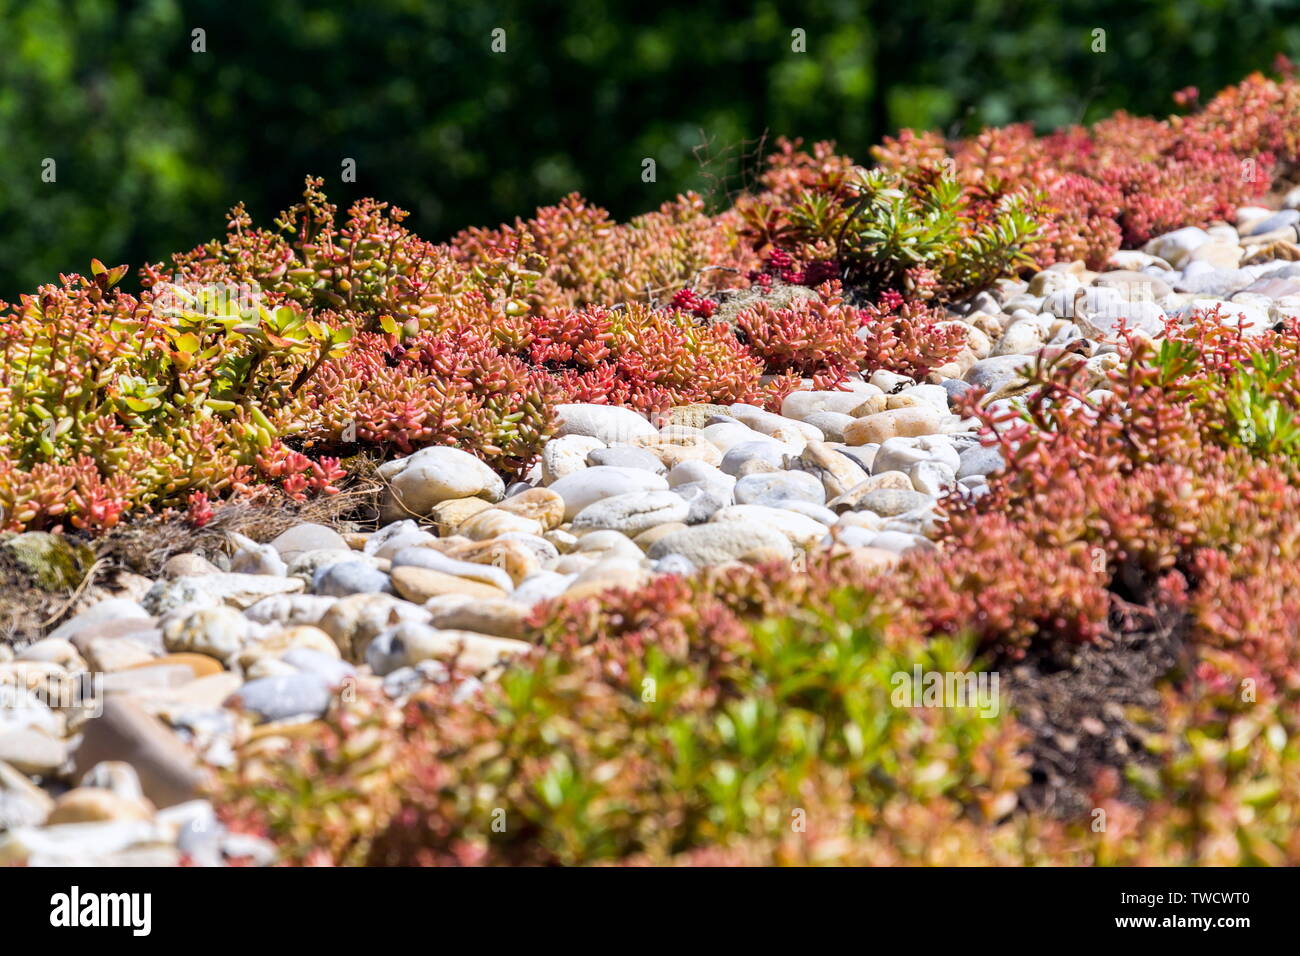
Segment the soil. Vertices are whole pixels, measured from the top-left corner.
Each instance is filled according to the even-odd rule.
[[[1138,805],[1143,799],[1123,777],[1126,767],[1156,764],[1156,759],[1143,745],[1144,738],[1159,726],[1159,684],[1183,679],[1190,670],[1190,650],[1184,642],[1183,623],[1177,616],[1114,598],[1108,636],[1098,643],[1081,646],[1067,663],[1037,654],[1011,665],[1005,672],[1013,709],[1019,722],[1031,732],[1031,783],[1021,791],[1021,805],[1029,811],[1058,818],[1086,817],[1096,804],[1092,794],[1098,772],[1113,767],[1122,782],[1117,798]]]

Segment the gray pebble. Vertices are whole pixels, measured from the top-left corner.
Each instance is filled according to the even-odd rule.
[[[903,514],[927,505],[933,500],[930,496],[919,492],[893,488],[872,490],[862,497],[858,506],[859,510],[868,510],[885,517]]]
[[[956,405],[959,399],[972,390],[972,386],[968,383],[956,378],[942,380],[941,384],[948,396],[948,403],[950,408]]]
[[[734,492],[735,501],[739,504],[758,504],[780,508],[785,500],[800,500],[819,505],[825,504],[825,489],[820,479],[810,473],[799,471],[782,471],[773,473],[745,475],[737,481]]]
[[[773,504],[772,507],[778,507],[782,510],[800,514],[827,525],[834,525],[838,520],[839,516],[829,508],[812,502],[792,499],[787,499]]]
[[[967,449],[960,455],[960,466],[956,473],[958,480],[977,475],[990,475],[1005,466],[1000,449],[996,447],[975,446]]]
[[[346,561],[318,568],[313,577],[313,591],[319,595],[338,597],[345,597],[353,594],[376,593],[392,593],[391,583],[387,574],[359,561]]]
[[[731,490],[715,482],[697,481],[680,485],[672,489],[674,493],[685,499],[690,507],[684,523],[688,524],[698,524],[706,522],[718,511],[733,504],[734,500]]]
[[[596,448],[588,454],[586,459],[588,466],[612,466],[639,469],[665,475],[666,469],[660,459],[646,449],[628,446]]]
[[[280,659],[301,671],[319,676],[330,686],[337,686],[350,677],[355,676],[356,671],[353,665],[324,653],[305,647],[293,647],[283,654]]]
[[[1300,211],[1293,209],[1284,209],[1256,221],[1242,234],[1246,236],[1260,235],[1300,223]]]
[[[652,569],[656,574],[671,574],[681,576],[689,576],[696,572],[696,566],[687,558],[680,554],[670,554],[653,562]]]
[[[738,444],[729,449],[723,457],[720,467],[723,472],[738,478],[748,473],[744,466],[754,463],[770,465],[772,471],[778,471],[783,467],[785,455],[789,453],[789,448],[775,441],[746,441]]]
[[[331,692],[325,679],[316,673],[302,672],[292,675],[261,678],[246,682],[236,694],[245,709],[252,712],[269,721],[280,720],[302,716],[320,716],[327,710],[331,699]]]

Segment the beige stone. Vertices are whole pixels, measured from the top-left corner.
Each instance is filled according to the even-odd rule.
[[[8,764],[23,773],[35,776],[47,776],[56,772],[63,764],[67,756],[66,746],[62,741],[34,728],[18,727],[0,728],[0,761]]]
[[[1078,277],[1067,272],[1045,270],[1036,274],[1030,279],[1027,291],[1029,295],[1038,296],[1046,296],[1063,289],[1071,290],[1079,286]]]
[[[152,819],[153,814],[152,808],[144,803],[120,795],[110,790],[91,787],[78,787],[58,797],[46,825],[119,821],[140,821]]]
[[[1218,269],[1235,269],[1239,266],[1244,251],[1237,245],[1224,242],[1213,241],[1199,246],[1190,253],[1183,265],[1192,262],[1206,262]]]
[[[901,558],[899,554],[879,548],[871,547],[853,547],[841,549],[847,559],[860,569],[868,571],[887,570],[897,565]]]
[[[541,569],[541,563],[535,551],[519,540],[498,540],[494,539],[480,542],[475,542],[452,551],[449,556],[478,564],[489,565],[505,571],[516,585],[532,574]]]
[[[153,660],[155,656],[146,648],[139,643],[125,638],[97,638],[88,642],[86,648],[86,659],[90,669],[103,672],[114,672]]]
[[[833,498],[844,493],[867,479],[868,475],[860,466],[824,442],[809,442],[797,458],[789,459],[790,469],[804,471],[817,477],[822,482],[827,498]]]
[[[429,613],[419,606],[391,595],[390,594],[356,594],[340,599],[331,606],[320,619],[317,625],[333,639],[343,658],[354,661],[361,660],[367,645],[380,632],[390,625],[404,621],[427,622]]]
[[[446,594],[464,594],[472,597],[501,598],[506,595],[502,590],[487,584],[424,568],[409,566],[395,568],[391,577],[394,589],[404,598],[418,604],[422,604],[432,598]]]
[[[710,418],[719,415],[731,415],[729,406],[714,404],[698,403],[689,405],[675,407],[662,414],[659,419],[663,426],[679,425],[700,428],[704,427]]]
[[[521,639],[525,632],[524,623],[530,608],[509,600],[472,598],[456,595],[445,595],[430,600],[425,606],[431,613],[431,623],[435,628],[468,631],[504,638]]]
[[[188,652],[178,652],[147,660],[124,669],[135,670],[154,667],[184,666],[190,669],[195,679],[222,672],[223,668],[222,663],[213,657],[205,654]]]
[[[68,671],[73,672],[86,669],[86,663],[77,649],[70,641],[62,638],[44,638],[22,649],[16,656],[18,660],[51,662],[61,665]]]
[[[917,406],[880,412],[857,420],[844,428],[846,443],[850,445],[859,445],[871,443],[882,443],[892,437],[913,437],[938,433],[942,426],[940,413],[932,407]]]
[[[598,563],[600,559],[598,555],[573,553],[565,555],[555,562],[549,570],[559,574],[575,574],[582,573]]]
[[[53,809],[54,803],[46,792],[30,781],[26,775],[7,763],[0,761],[0,831],[25,826],[40,826]]]
[[[482,673],[513,657],[530,651],[534,647],[526,642],[461,630],[418,629],[416,633],[404,637],[405,663],[409,666],[424,660],[450,661],[454,658],[459,669],[471,673]]]
[[[682,426],[671,426],[662,430],[659,436],[648,436],[632,443],[648,450],[655,455],[668,470],[685,460],[700,460],[715,466],[721,463],[722,455],[720,449],[699,430]]]
[[[911,478],[903,471],[886,471],[868,478],[848,491],[827,502],[827,507],[838,513],[856,508],[863,497],[872,492],[883,489],[914,490]]]
[[[224,606],[200,608],[187,614],[180,612],[165,622],[163,629],[166,646],[169,651],[199,653],[226,660],[234,656],[241,648],[253,629],[253,623],[234,607]]]
[[[544,531],[549,531],[559,526],[563,521],[565,510],[564,500],[559,494],[547,488],[533,488],[507,498],[498,505],[496,509],[538,522]]]
[[[179,687],[196,679],[194,672],[189,666],[182,664],[174,664],[166,666],[158,666],[130,668],[106,674],[102,685],[105,693],[134,695],[145,694],[157,689]]]
[[[921,407],[931,405],[915,395],[907,393],[887,395],[886,410],[892,410],[915,407]]]
[[[620,564],[603,565],[598,564],[583,572],[564,592],[565,599],[580,599],[597,595],[614,588],[629,590],[634,590],[644,585],[650,578],[650,573],[646,569],[628,567]]]
[[[885,411],[888,407],[888,401],[890,396],[882,394],[869,396],[850,413],[854,418],[858,419]]]
[[[0,684],[11,684],[44,696],[47,700],[56,698],[58,689],[67,685],[70,678],[67,670],[60,664],[49,661],[28,661],[16,660],[0,664]]]
[[[276,657],[270,656],[262,656],[251,659],[243,668],[243,675],[246,682],[266,677],[272,677],[291,676],[298,673],[298,669]]]
[[[286,628],[243,649],[238,656],[240,666],[246,668],[260,658],[279,658],[293,648],[305,648],[336,658],[340,658],[340,652],[332,637],[322,629],[309,625],[300,625]]]
[[[834,534],[837,527],[856,527],[874,531],[882,530],[887,520],[871,511],[855,511],[849,510],[840,514],[836,523],[831,530]]]
[[[179,686],[144,690],[129,696],[153,715],[173,724],[189,714],[220,709],[224,702],[242,686],[243,680],[239,675],[226,671],[184,683]]]
[[[453,499],[439,503],[433,507],[430,517],[434,522],[440,536],[445,537],[455,534],[460,525],[478,513],[492,507],[490,503],[481,498],[474,497],[470,498]]]
[[[1169,295],[1173,291],[1171,286],[1159,278],[1135,270],[1112,270],[1101,274],[1094,282],[1096,286],[1114,288],[1120,291],[1126,301],[1138,301],[1144,299],[1158,301]]]
[[[519,532],[538,535],[544,534],[544,530],[538,520],[509,512],[498,507],[494,507],[476,514],[458,527],[457,533],[473,540],[480,541],[496,537],[511,532]]]
[[[759,566],[774,563],[788,564],[791,560],[789,554],[777,548],[767,547],[760,547],[747,552],[741,555],[738,560],[740,563],[750,566]],[[804,552],[796,552],[796,556]]]
[[[1009,316],[995,315],[982,312],[977,312],[968,317],[967,322],[978,331],[982,333],[991,341],[1001,336],[1005,322],[1009,322]]]
[[[667,443],[677,443],[688,444],[698,438],[705,438],[702,428],[686,425],[666,425],[654,435],[637,436],[626,443],[634,447],[650,448]]]
[[[216,573],[220,573],[220,569],[201,555],[193,553],[182,553],[171,556],[163,565],[159,576],[168,579],[180,577],[197,576]]]
[[[543,535],[544,540],[553,545],[561,555],[569,553],[577,544],[577,538],[566,526],[547,532]]]
[[[644,551],[648,550],[657,540],[670,534],[688,527],[684,522],[668,522],[654,527],[640,533],[631,540]]]
[[[445,537],[441,537],[432,541],[425,542],[421,547],[427,547],[445,554],[451,555],[455,553],[461,548],[475,543],[469,538],[454,534]]]
[[[105,761],[95,766],[80,779],[79,786],[106,789],[140,803],[147,803],[141,787],[139,777],[131,766],[121,761]]]

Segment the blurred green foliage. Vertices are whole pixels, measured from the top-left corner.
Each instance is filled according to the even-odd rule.
[[[1298,0],[931,0],[806,0],[796,5],[767,0],[704,0],[647,7],[607,0],[314,0],[0,0],[0,296],[10,298],[63,271],[83,270],[92,254],[110,263],[157,260],[220,232],[224,210],[241,199],[262,223],[297,196],[305,173],[320,174],[339,203],[372,194],[410,209],[417,232],[439,239],[468,224],[495,224],[577,189],[622,217],[647,209],[689,187],[719,203],[754,173],[764,134],[836,139],[854,157],[901,125],[967,132],[979,126],[1026,119],[1044,127],[1095,117],[1116,108],[1163,115],[1172,109],[1171,92],[1191,84],[1208,94],[1285,54],[1300,53]],[[356,160],[356,184],[339,181],[345,158]],[[641,181],[645,157],[657,160],[656,182]],[[206,30],[206,53],[192,52],[194,29]],[[1106,53],[1092,52],[1094,29],[1106,30]],[[494,29],[505,29],[506,52],[491,51]],[[792,51],[795,29],[805,31],[806,53]],[[42,181],[46,159],[55,160],[55,182]]]

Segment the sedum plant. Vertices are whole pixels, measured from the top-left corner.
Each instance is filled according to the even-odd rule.
[[[1255,349],[1236,331],[1210,319],[1184,335],[1162,341],[1149,357],[1161,385],[1190,404],[1210,437],[1223,446],[1241,446],[1260,458],[1272,459],[1292,468],[1300,467],[1300,370],[1295,320],[1289,320],[1287,328],[1273,340],[1273,349]]]
[[[974,215],[957,180],[941,177],[917,190],[909,189],[882,170],[872,170],[855,183],[855,197],[838,223],[834,241],[840,258],[846,261],[849,272],[870,290],[917,291],[908,271],[919,267],[934,277],[934,293],[956,298],[976,292],[1031,261],[1025,251],[1036,237],[1037,229],[1028,199],[1022,195],[1008,195],[986,214]],[[813,203],[797,205],[793,216],[820,230],[825,216]]]
[[[593,609],[574,608],[545,630],[551,648],[510,669],[478,698],[456,704],[453,687],[432,688],[412,698],[400,733],[375,732],[371,704],[338,707],[317,739],[299,744],[285,763],[292,780],[316,780],[346,801],[323,806],[318,787],[266,788],[265,763],[254,756],[225,776],[220,802],[236,827],[277,836],[290,861],[382,864],[591,864],[639,857],[658,863],[703,848],[800,832],[805,817],[857,837],[888,832],[888,809],[918,803],[993,821],[1008,812],[1023,774],[1016,729],[1007,719],[982,715],[977,708],[906,709],[889,704],[894,674],[972,667],[969,647],[961,641],[918,642],[905,619],[894,622],[887,606],[857,591],[826,589],[802,609],[798,582],[778,583],[765,595],[742,582],[713,581],[703,589],[679,579],[664,579],[645,594],[618,601],[597,631],[569,629]],[[381,801],[366,801],[378,746],[387,747]],[[728,608],[748,593],[756,605]]]
[[[0,372],[0,506],[11,529],[69,524],[97,531],[112,526],[129,506],[183,506],[192,493],[219,492],[254,479],[261,457],[297,429],[302,389],[321,365],[345,348],[351,332],[314,321],[289,304],[271,309],[259,301],[247,308],[206,291],[195,295],[175,286],[159,286],[137,298],[116,289],[126,267],[110,269],[95,261],[91,277],[69,276],[0,313],[3,368]]]
[[[858,288],[870,299],[890,290],[914,298],[959,298],[978,291],[1032,262],[1027,252],[1039,234],[1034,206],[1027,194],[1011,193],[992,205],[976,206],[954,178],[937,175],[922,183],[910,183],[887,170],[861,170],[831,190],[804,189],[784,208],[774,206],[769,196],[741,206],[749,237],[757,243],[768,243],[805,263],[804,275],[823,275],[814,265],[832,263],[838,268],[847,286]]]

